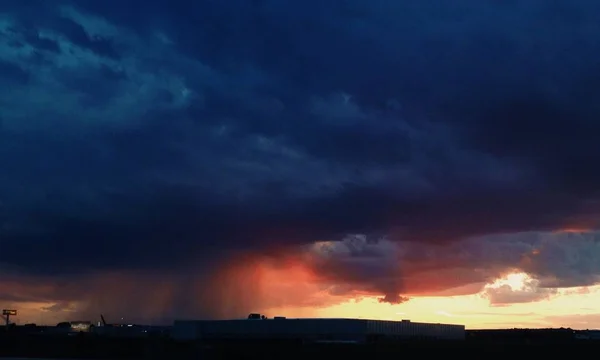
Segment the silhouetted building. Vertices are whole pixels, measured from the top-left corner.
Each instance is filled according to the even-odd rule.
[[[434,324],[430,323],[417,323],[406,320],[400,321],[390,321],[355,319],[288,319],[280,317],[274,320],[253,316],[245,320],[221,320],[175,321],[171,334],[174,339],[182,341],[199,340],[298,340],[312,342],[349,342],[362,343],[385,339],[393,340],[416,339],[465,340],[465,325]]]

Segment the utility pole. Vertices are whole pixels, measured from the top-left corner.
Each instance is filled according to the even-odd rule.
[[[11,309],[3,309],[2,311],[2,315],[5,317],[6,321],[6,330],[10,329],[9,328],[10,322],[10,316],[16,316],[17,314],[17,310]]]

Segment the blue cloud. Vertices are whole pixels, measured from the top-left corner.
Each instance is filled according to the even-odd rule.
[[[598,209],[593,205],[600,175],[593,165],[600,156],[595,144],[597,71],[596,20],[600,7],[578,0],[563,6],[540,1],[494,4],[472,1],[403,3],[386,1],[325,3],[321,1],[145,1],[123,6],[116,2],[87,0],[57,5],[39,2],[37,11],[17,3],[4,6],[0,18],[0,232],[4,252],[0,262],[32,272],[68,273],[84,268],[90,271],[173,266],[222,255],[238,248],[247,250],[339,239],[349,233],[387,234],[397,241],[441,242],[490,233],[553,229],[571,221],[587,221]]]

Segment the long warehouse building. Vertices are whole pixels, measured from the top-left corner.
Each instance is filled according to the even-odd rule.
[[[274,319],[248,320],[183,320],[175,321],[171,334],[174,339],[180,341],[241,340],[298,340],[310,342],[347,342],[364,343],[379,339],[399,340],[418,339],[453,340],[465,340],[465,325],[459,325],[424,323],[417,323],[406,320],[398,321],[391,321],[356,319],[296,319],[276,318]]]

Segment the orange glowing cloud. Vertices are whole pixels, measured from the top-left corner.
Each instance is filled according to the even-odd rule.
[[[144,270],[135,271],[105,272],[57,278],[45,277],[3,277],[0,281],[5,292],[0,301],[5,307],[17,304],[28,311],[28,317],[34,321],[62,316],[72,319],[97,319],[101,313],[112,319],[128,318],[143,322],[169,322],[176,318],[218,318],[243,317],[250,313],[278,309],[295,309],[294,313],[311,314],[352,301],[356,302],[385,300],[391,304],[407,304],[420,298],[446,298],[479,294],[496,306],[517,302],[536,301],[554,296],[557,286],[591,286],[596,282],[594,262],[586,263],[573,278],[573,269],[584,260],[589,262],[596,248],[593,234],[554,233],[509,234],[433,245],[419,242],[400,242],[383,239],[372,241],[358,235],[341,241],[319,242],[304,246],[278,247],[262,253],[239,252],[214,263],[175,269],[171,272]],[[492,286],[495,280],[515,273],[526,274],[527,286],[518,288],[510,285]]]
[[[557,233],[584,233],[592,231],[592,229],[587,227],[568,227],[564,228],[558,229],[553,232]]]

